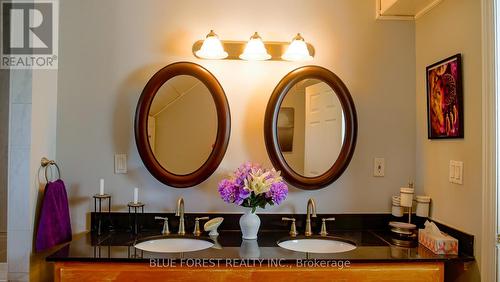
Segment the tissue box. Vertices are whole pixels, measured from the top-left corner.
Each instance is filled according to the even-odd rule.
[[[437,235],[429,232],[424,229],[419,229],[418,239],[419,243],[423,245],[434,253],[439,254],[458,255],[458,240],[452,237],[445,233],[441,232],[442,236]]]

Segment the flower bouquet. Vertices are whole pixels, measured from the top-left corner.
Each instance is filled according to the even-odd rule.
[[[255,214],[257,207],[264,208],[268,205],[280,204],[284,201],[288,194],[288,188],[280,175],[280,172],[273,169],[265,169],[260,165],[247,162],[239,167],[230,177],[221,181],[218,186],[218,190],[222,199],[228,203],[233,203],[248,208],[246,213],[240,219],[240,225],[244,239],[256,239],[260,222],[259,217]]]

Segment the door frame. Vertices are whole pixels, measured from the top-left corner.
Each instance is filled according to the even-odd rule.
[[[497,43],[498,38],[497,18],[498,12],[496,12],[497,6],[499,0],[481,0],[482,26],[482,70],[483,74],[482,87],[482,220],[481,245],[480,268],[482,281],[496,281],[497,271],[496,245],[497,223],[497,128],[498,123],[496,110],[497,106],[497,55]]]

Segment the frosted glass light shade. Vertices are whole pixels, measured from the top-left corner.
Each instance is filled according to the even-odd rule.
[[[200,49],[201,50],[199,50],[195,52],[196,56],[206,59],[223,59],[227,57],[228,57],[228,53],[224,51],[224,49],[221,42],[216,34],[215,34],[212,29],[209,34],[206,37]]]
[[[256,31],[254,34],[247,43],[243,52],[239,57],[240,59],[247,60],[252,60],[259,61],[268,60],[272,57],[268,54],[264,44],[260,36],[259,36]]]
[[[292,41],[285,52],[282,56],[283,61],[284,60],[291,61],[309,61],[313,59],[313,58],[310,54],[306,43],[302,37],[299,33]]]

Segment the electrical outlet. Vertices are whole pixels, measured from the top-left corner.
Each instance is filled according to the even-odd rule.
[[[374,158],[374,168],[373,175],[376,177],[384,177],[385,175],[385,159],[383,158]]]
[[[125,154],[115,154],[114,161],[115,170],[115,174],[126,174],[127,172],[127,155]]]

